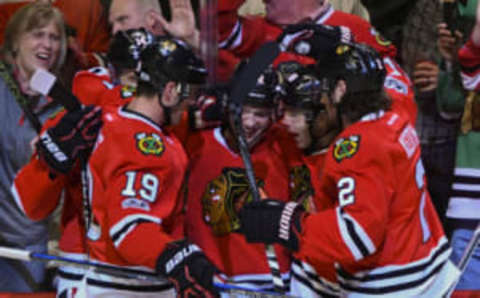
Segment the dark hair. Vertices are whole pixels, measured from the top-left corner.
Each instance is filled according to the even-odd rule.
[[[391,106],[391,98],[382,90],[377,91],[363,92],[352,93],[348,93],[343,97],[339,106],[341,113],[347,117],[350,121],[355,122],[361,119],[364,115],[377,112],[381,110],[389,110]]]

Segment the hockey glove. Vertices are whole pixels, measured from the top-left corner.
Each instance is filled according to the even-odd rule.
[[[299,247],[299,243],[298,236],[301,232],[301,227],[300,223],[302,217],[305,213],[302,206],[294,202],[285,203],[280,201],[270,199],[266,199],[257,202],[253,202],[246,205],[241,209],[240,213],[241,229],[240,233],[244,234],[248,242],[258,243],[259,242],[267,244],[279,243],[293,251],[297,251]]]
[[[339,44],[344,43],[349,43],[353,42],[353,37],[349,28],[341,26],[335,27],[318,24],[305,23],[287,26],[277,40],[280,43],[282,50],[287,51],[294,52],[294,53],[311,57],[317,60],[324,58],[333,53]]]
[[[80,154],[88,154],[94,145],[99,130],[102,124],[101,116],[102,110],[98,107],[89,106],[79,110],[68,112],[64,115],[57,125],[47,130],[41,135],[39,140],[36,145],[39,156],[44,159],[50,168],[57,172],[64,173],[68,173]]]
[[[168,278],[174,285],[177,292],[177,297],[187,298],[190,297],[220,297],[214,287],[213,283],[215,275],[218,271],[216,267],[208,260],[200,248],[196,245],[184,240],[179,241],[171,242],[157,260],[156,270],[160,275]]]

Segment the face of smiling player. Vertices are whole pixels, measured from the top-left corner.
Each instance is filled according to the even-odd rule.
[[[257,107],[253,106],[245,105],[242,114],[242,123],[245,137],[246,141],[250,148],[256,145],[263,136],[266,131],[270,126],[272,122],[272,108],[262,107]]]

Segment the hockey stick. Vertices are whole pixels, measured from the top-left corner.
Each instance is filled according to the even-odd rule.
[[[205,64],[208,71],[207,83],[207,87],[211,87],[215,86],[217,79],[217,66],[218,44],[218,19],[217,12],[218,0],[201,0],[200,19],[200,48],[201,56]]]
[[[122,268],[100,263],[84,260],[75,259],[53,255],[32,252],[21,249],[6,247],[0,247],[0,257],[22,261],[36,261],[47,262],[55,266],[65,265],[87,269],[93,269],[98,273],[108,274],[114,276],[122,278],[137,279],[147,281],[157,281],[163,278],[154,273],[146,271],[128,268]],[[213,283],[216,289],[221,292],[238,295],[246,295],[252,297],[292,297],[290,296],[281,296],[277,293],[273,292],[258,290],[253,290],[238,286],[219,283]]]
[[[279,44],[275,42],[270,42],[263,45],[252,57],[236,79],[236,84],[232,87],[231,99],[229,107],[230,111],[230,115],[235,133],[239,152],[243,161],[250,190],[254,201],[260,201],[260,193],[257,184],[247,142],[245,138],[241,119],[241,115],[243,110],[243,102],[249,92],[255,87],[258,78],[265,69],[270,65],[280,52]],[[271,271],[274,287],[277,292],[284,292],[285,286],[281,274],[278,260],[273,245],[266,245],[267,262]]]
[[[465,271],[468,265],[468,264],[472,257],[475,250],[478,246],[480,242],[480,222],[475,229],[471,238],[457,266],[460,272],[460,273],[456,281],[452,285],[448,293],[445,297],[450,297],[450,296],[453,292],[461,277]]]

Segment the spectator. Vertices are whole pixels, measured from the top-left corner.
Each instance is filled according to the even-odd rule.
[[[445,98],[455,96],[454,92],[455,88],[452,84],[452,80],[455,76],[443,66],[445,62],[436,47],[437,32],[436,25],[442,21],[442,6],[438,1],[418,0],[408,16],[403,31],[403,46],[401,50],[401,55],[404,68],[413,79],[415,87],[415,98],[419,108],[418,118],[416,124],[416,130],[419,136],[422,152],[422,159],[426,173],[428,189],[435,207],[445,229],[446,227],[445,213],[448,202],[449,190],[454,162],[456,137],[459,123],[459,113],[451,110],[446,110],[440,103]],[[460,83],[457,78],[457,90]]]
[[[67,45],[63,19],[61,12],[57,9],[45,4],[32,3],[23,7],[16,12],[8,22],[5,32],[5,40],[2,50],[4,59],[1,63],[0,98],[2,105],[2,114],[1,118],[4,123],[1,135],[1,152],[2,166],[0,171],[1,181],[1,190],[0,209],[2,213],[1,220],[0,240],[3,245],[22,248],[45,254],[48,235],[47,227],[48,220],[34,222],[26,218],[21,210],[17,208],[15,193],[10,192],[10,187],[18,170],[29,161],[32,151],[31,143],[36,136],[42,124],[59,107],[30,89],[28,82],[34,71],[39,68],[56,72],[63,64]],[[11,262],[1,258],[0,263],[1,268],[0,291],[29,292],[41,289],[42,284],[45,280],[45,264],[35,262],[29,263]]]
[[[480,176],[479,172],[480,166],[478,155],[480,151],[479,114],[480,102],[478,94],[480,90],[479,80],[480,44],[480,1],[468,1],[467,6],[458,1],[458,7],[462,18],[470,19],[474,24],[473,31],[466,31],[464,35],[470,37],[458,52],[459,35],[454,36],[445,24],[439,25],[439,44],[441,52],[447,61],[451,62],[453,71],[458,68],[454,65],[460,64],[464,90],[455,85],[456,89],[456,96],[446,97],[441,104],[446,108],[456,111],[463,110],[460,132],[457,139],[454,175],[448,207],[446,215],[451,222],[452,234],[451,241],[453,250],[451,259],[456,263],[460,261],[471,238],[475,229],[480,222],[479,188],[480,182]],[[455,290],[480,290],[480,285],[478,281],[480,277],[480,247],[477,245],[467,266]],[[451,73],[455,78],[459,79],[458,73]]]

